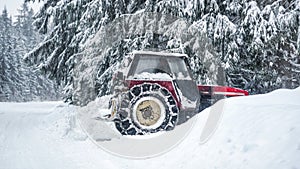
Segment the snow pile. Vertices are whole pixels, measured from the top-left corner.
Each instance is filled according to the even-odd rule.
[[[200,136],[210,112],[210,107],[194,117],[196,124],[186,138],[176,147],[163,155],[148,159],[140,160],[135,160],[118,157],[104,151],[93,143],[90,139],[86,138],[74,117],[74,113],[78,108],[58,102],[32,103],[0,103],[0,169],[53,168],[59,169],[98,168],[110,169],[115,168],[125,169],[142,168],[171,168],[175,169],[200,168],[212,168],[227,169],[238,168],[261,169],[270,168],[274,169],[291,168],[300,168],[299,160],[300,156],[300,88],[293,90],[281,89],[268,94],[226,99],[222,117],[215,132],[205,144],[200,144]],[[107,98],[93,102],[89,107],[79,108],[94,111],[99,103],[107,102]],[[103,121],[98,121],[99,126],[104,126]],[[182,128],[178,126],[173,132]],[[129,152],[134,147],[128,147]],[[103,141],[108,143],[111,141]]]
[[[108,102],[111,96],[109,94],[108,96],[104,96],[100,98],[98,98],[94,101],[90,102],[87,106],[83,107],[78,107],[77,111],[78,113],[77,118],[80,123],[82,129],[92,138],[96,141],[108,141],[114,138],[118,138],[122,136],[115,130],[113,122],[107,122],[104,120],[100,118],[103,117],[103,114],[110,114],[110,112],[108,108],[109,103]]]

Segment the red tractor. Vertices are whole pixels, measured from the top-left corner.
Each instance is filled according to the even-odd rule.
[[[188,56],[184,54],[153,52],[134,52],[125,59],[119,71],[114,75],[113,84],[114,95],[111,99],[110,103],[111,113],[108,118],[113,120],[118,131],[123,135],[143,135],[147,133],[155,133],[164,130],[172,130],[175,126],[184,122],[205,108],[211,105],[219,99],[230,96],[241,96],[248,95],[249,92],[239,89],[221,86],[207,86],[199,85],[197,86],[191,75],[191,71],[187,60]]]

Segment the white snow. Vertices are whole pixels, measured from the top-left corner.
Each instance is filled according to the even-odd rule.
[[[140,79],[155,80],[172,80],[171,76],[165,73],[153,73],[143,72],[139,74],[135,74],[132,78],[132,76],[127,77],[130,79]]]
[[[67,105],[61,102],[4,103],[0,103],[0,169],[69,169],[107,169],[160,168],[184,169],[193,168],[213,168],[226,169],[247,168],[264,169],[268,168],[277,169],[289,168],[293,169],[300,168],[300,87],[294,90],[281,89],[268,94],[226,99],[222,117],[215,132],[205,144],[200,144],[200,135],[212,108],[208,108],[193,118],[196,123],[185,139],[177,146],[165,154],[152,158],[141,160],[128,159],[115,156],[101,149],[89,139],[79,126],[75,112],[83,109],[97,112],[97,107],[104,108],[108,100],[107,98],[97,100],[82,108]],[[116,133],[107,134],[107,131],[102,131],[104,135],[111,136]],[[182,126],[178,126],[173,132],[179,131]],[[105,126],[103,121],[98,121],[99,125]],[[105,141],[108,145],[111,141]]]
[[[173,53],[169,54],[171,53],[161,52],[145,51],[133,51],[132,54],[148,55],[163,56],[178,57],[184,57],[188,58],[189,57],[185,54],[179,53]]]

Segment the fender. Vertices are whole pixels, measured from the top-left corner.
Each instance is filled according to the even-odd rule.
[[[205,85],[204,85],[197,85],[199,91],[201,95],[211,95],[209,96],[218,95],[228,97],[243,96],[247,96],[249,95],[248,91],[241,89],[232,87],[224,86]]]
[[[243,96],[247,96],[249,95],[248,91],[242,89],[231,87],[226,86],[208,85],[197,85],[201,98],[201,103],[199,109],[199,111],[201,111],[217,102],[218,100],[231,97]]]

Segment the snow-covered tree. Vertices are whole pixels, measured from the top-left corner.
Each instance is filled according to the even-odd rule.
[[[0,56],[1,60],[1,68],[0,83],[1,87],[0,94],[0,101],[22,101],[58,99],[59,95],[59,91],[56,85],[52,82],[46,78],[40,75],[39,71],[34,71],[34,69],[26,66],[23,61],[23,56],[32,49],[36,45],[39,40],[39,36],[32,27],[33,17],[33,10],[28,8],[28,6],[24,3],[21,7],[18,14],[16,18],[16,22],[14,24],[8,14],[6,9],[4,9],[0,18],[0,28],[1,26],[0,35],[0,48],[1,52]]]
[[[247,89],[253,93],[261,93],[273,90],[276,88],[298,86],[299,84],[299,76],[295,77],[296,70],[294,65],[289,62],[293,62],[293,58],[297,57],[296,42],[297,36],[296,34],[299,23],[300,22],[295,19],[300,15],[295,12],[296,8],[292,8],[289,10],[285,10],[280,1],[277,1],[267,5],[266,4],[261,10],[257,2],[253,1],[247,3],[242,13],[243,17],[240,23],[240,29],[238,32],[239,57],[240,56],[239,62],[238,75],[233,74],[237,80],[238,84],[242,84],[241,81],[246,82],[241,87]]]
[[[35,17],[35,24],[41,33],[45,34],[46,38],[33,50],[26,55],[26,60],[41,69],[65,87],[68,92],[68,97],[71,101],[78,89],[73,89],[74,77],[78,77],[74,69],[78,69],[93,74],[91,92],[87,91],[92,96],[107,94],[110,83],[113,67],[120,62],[125,54],[135,49],[148,49],[152,48],[176,50],[187,53],[191,56],[191,64],[198,83],[216,83],[213,73],[220,68],[224,68],[226,76],[221,83],[246,89],[253,93],[263,93],[281,87],[287,87],[292,88],[300,85],[299,70],[299,48],[300,44],[299,27],[299,0],[282,1],[278,0],[274,1],[265,0],[261,1],[237,0],[174,0],[170,1],[158,0],[129,1],[125,0],[58,0],[54,1],[44,0],[44,5]],[[198,44],[192,40],[184,42],[179,38],[170,34],[157,33],[157,26],[150,32],[141,31],[146,25],[132,24],[118,32],[114,29],[109,30],[108,34],[113,37],[98,40],[104,42],[92,47],[90,39],[95,39],[97,34],[107,28],[109,24],[114,23],[125,15],[150,12],[181,18],[189,22],[201,33],[195,36],[207,36],[209,39],[207,43],[212,44],[214,52],[202,53],[191,45]],[[211,65],[204,61],[213,56],[218,63],[218,68]],[[149,24],[155,22],[159,25],[154,18],[148,19],[140,17]],[[131,16],[121,22],[128,22],[133,23]],[[87,62],[84,67],[78,66],[79,61]],[[135,30],[129,37],[123,32]],[[94,65],[94,69],[88,69],[86,65]],[[175,20],[169,20],[163,24],[173,23]],[[80,80],[91,81],[86,77]],[[170,29],[169,33],[177,32]],[[87,57],[86,52],[92,55]],[[173,30],[182,25],[177,25]],[[208,69],[213,67],[213,71]],[[78,85],[77,80],[74,84]]]
[[[2,101],[13,100],[14,100],[14,97],[18,97],[20,94],[17,86],[13,85],[15,81],[20,80],[18,76],[19,76],[19,72],[13,64],[18,64],[18,60],[15,56],[15,38],[13,37],[13,33],[12,20],[9,16],[7,11],[5,7],[0,18],[0,23],[1,27],[0,32],[0,41],[1,47],[0,45],[1,71],[1,89],[0,93],[1,99]]]

